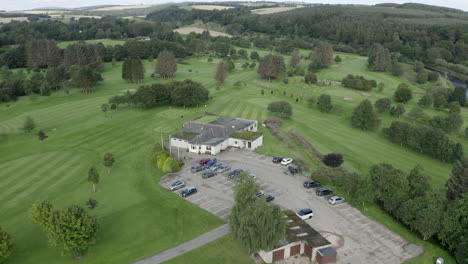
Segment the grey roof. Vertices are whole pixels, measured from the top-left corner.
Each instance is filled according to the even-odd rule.
[[[337,253],[336,250],[330,247],[325,248],[321,249],[318,250],[322,256],[332,255]]]
[[[282,212],[287,216],[287,223],[286,238],[284,241],[280,241],[279,247],[292,243],[299,241],[307,241],[308,245],[314,248],[331,245],[331,243],[302,219],[296,215],[296,213],[290,210],[286,210]]]
[[[189,121],[184,123],[180,132],[187,132],[199,134],[187,140],[191,144],[199,144],[215,146],[227,139],[230,135],[246,128],[251,125],[257,121],[242,119],[221,117],[214,121],[210,123],[204,123],[193,121]]]

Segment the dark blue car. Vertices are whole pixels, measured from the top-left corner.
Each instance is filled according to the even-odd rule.
[[[237,169],[228,174],[228,177],[232,179],[234,177],[244,171],[242,170],[244,169]]]
[[[181,192],[180,196],[183,197],[187,197],[193,194],[197,193],[197,189],[194,187],[189,187],[185,189]]]

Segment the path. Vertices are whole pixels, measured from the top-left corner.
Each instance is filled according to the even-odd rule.
[[[229,224],[225,224],[220,226],[200,236],[189,241],[155,255],[146,258],[135,262],[132,264],[157,264],[162,263],[190,251],[200,247],[208,243],[218,239],[228,234],[229,232]]]

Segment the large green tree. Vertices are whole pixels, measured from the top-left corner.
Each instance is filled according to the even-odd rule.
[[[450,177],[446,184],[447,188],[447,197],[449,201],[452,201],[468,196],[468,158],[464,158],[455,162],[452,168]]]
[[[423,167],[419,166],[415,166],[410,172],[407,177],[408,185],[410,190],[409,195],[412,197],[419,197],[423,196],[429,192],[431,191],[430,179],[427,175],[422,172],[423,171]]]
[[[378,112],[381,113],[388,112],[391,108],[391,106],[392,102],[390,98],[386,97],[385,98],[381,98],[377,100],[374,104],[375,107]]]
[[[70,68],[74,65],[85,66],[89,66],[92,70],[102,71],[104,66],[103,64],[103,60],[97,45],[93,44],[90,44],[82,42],[78,42],[67,46],[64,52],[64,63],[65,67]]]
[[[52,40],[30,40],[26,45],[26,60],[28,68],[45,68],[53,66],[59,66],[62,62],[63,58],[62,58],[60,50],[57,46],[56,42]]]
[[[177,106],[189,107],[193,107],[205,102],[209,99],[209,92],[201,83],[197,82],[188,79],[181,82],[174,82],[168,85],[172,86],[171,93],[171,103]]]
[[[71,84],[82,89],[84,93],[88,93],[92,92],[93,88],[98,82],[103,81],[103,79],[100,73],[89,66],[79,66],[76,65],[72,66],[70,71],[71,75]]]
[[[292,52],[290,61],[290,65],[292,68],[296,68],[299,65],[300,61],[300,55],[299,50],[296,49]]]
[[[331,96],[326,94],[321,94],[318,99],[317,104],[318,109],[322,112],[331,112],[331,111],[333,108]]]
[[[369,172],[375,192],[376,197],[379,201],[383,203],[385,209],[391,213],[398,208],[401,203],[405,201],[407,197],[408,183],[403,171],[393,167],[392,165],[384,163],[380,163],[372,166]]]
[[[251,253],[257,252],[260,250],[271,250],[280,240],[284,238],[286,229],[286,222],[283,214],[279,206],[267,203],[264,199],[257,198],[255,194],[258,192],[258,187],[253,180],[249,178],[237,185],[235,191],[235,203],[230,215],[230,222],[231,231]]]
[[[11,254],[15,244],[11,235],[5,231],[0,227],[0,263],[3,263]]]
[[[122,66],[122,79],[123,79],[130,83],[137,83],[141,82],[144,78],[144,75],[145,71],[144,66],[141,60],[137,58],[126,58]]]
[[[274,79],[276,79],[284,72],[285,68],[284,61],[283,57],[278,55],[268,54],[260,59],[259,64],[257,71],[258,74],[260,75],[262,79],[270,81]]]
[[[31,212],[31,216],[34,223],[42,227],[47,234],[51,245],[60,248],[63,254],[78,257],[82,256],[87,252],[89,245],[95,242],[98,227],[97,218],[94,216],[88,215],[84,209],[78,206],[74,205],[62,210],[53,210],[53,206],[47,202],[41,202],[43,203],[33,205]]]
[[[405,103],[412,99],[412,90],[406,84],[402,83],[403,84],[400,84],[394,94],[394,100],[399,103]]]
[[[372,104],[371,101],[366,99],[367,100],[362,101],[358,107],[354,110],[351,119],[352,125],[363,130],[373,130],[379,126],[380,124],[380,120],[375,112]]]
[[[219,84],[223,84],[227,77],[229,72],[226,65],[224,61],[220,61],[217,66],[215,75],[215,79]]]
[[[441,224],[441,229],[439,233],[438,232],[438,237],[442,243],[452,251],[455,251],[461,242],[463,237],[467,238],[468,234],[468,197],[464,197],[449,204],[447,209],[444,214]]]

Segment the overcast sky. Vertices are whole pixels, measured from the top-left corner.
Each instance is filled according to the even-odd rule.
[[[82,0],[78,1],[66,0],[0,0],[0,10],[25,10],[42,7],[63,7],[68,8],[98,5],[123,5],[146,4],[151,4],[173,2],[184,2],[184,0],[171,1],[145,0]],[[403,3],[408,2],[419,3],[442,6],[450,7],[468,11],[468,0],[400,0],[381,0],[383,1],[370,0],[304,0],[308,3],[319,3],[342,4],[366,4],[371,5],[379,3]],[[205,0],[204,2],[209,2],[209,0]],[[191,0],[196,1],[198,0]]]

